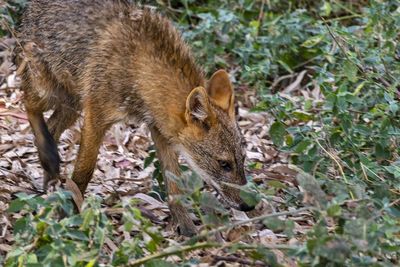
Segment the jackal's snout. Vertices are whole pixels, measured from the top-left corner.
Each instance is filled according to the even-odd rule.
[[[224,185],[220,188],[222,189],[220,193],[227,204],[236,209],[243,211],[250,211],[252,210],[256,207],[248,204],[242,199],[241,194],[241,190],[245,190],[247,183],[246,179],[239,179],[242,181],[239,183],[235,183],[237,184],[228,183],[230,184],[224,183]]]

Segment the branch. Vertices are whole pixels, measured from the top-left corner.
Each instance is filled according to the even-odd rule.
[[[335,162],[338,167],[340,172],[342,176],[344,181],[345,181],[346,185],[349,185],[349,183],[346,176],[344,171],[341,165],[336,157],[322,146],[318,140],[319,139],[315,139],[316,142],[321,149]],[[349,194],[353,201],[355,198],[353,192],[349,188]]]
[[[230,262],[239,263],[243,265],[256,266],[268,266],[264,263],[259,261],[252,261],[245,259],[240,258],[235,256],[224,256],[212,255],[213,259],[214,257],[213,265],[217,263],[219,261],[223,261]]]
[[[299,209],[291,211],[280,212],[269,214],[264,215],[252,218],[247,220],[241,221],[227,225],[222,226],[210,231],[192,238],[182,244],[186,245],[195,242],[207,237],[212,236],[223,231],[239,226],[250,223],[263,220],[267,218],[282,216],[288,215],[292,215],[300,213],[306,211],[315,210],[315,208],[313,207],[304,207]]]
[[[358,69],[366,79],[370,78],[366,76],[367,72],[366,68],[363,65],[359,64],[358,64],[351,59],[348,55],[345,48],[342,45],[337,39],[332,30],[325,19],[323,17],[319,16],[321,20],[322,20],[328,31],[333,40],[338,46],[348,61],[352,62]],[[374,82],[379,82],[383,84],[384,86],[389,87],[392,85],[382,77],[373,77],[372,80],[376,81]],[[390,74],[385,70],[386,75],[390,76]]]
[[[129,262],[127,266],[137,266],[145,263],[152,260],[161,258],[177,254],[184,252],[187,252],[199,249],[215,247],[221,247],[221,243],[212,243],[204,242],[192,245],[190,245],[199,240],[216,234],[225,230],[249,223],[262,220],[273,217],[289,215],[297,214],[306,211],[315,210],[315,207],[305,207],[297,210],[281,212],[274,213],[252,218],[247,220],[238,222],[228,225],[223,226],[216,229],[203,234],[201,234],[185,242],[179,247],[169,248],[157,253]],[[271,249],[296,249],[297,247],[276,244],[272,245],[262,245],[265,247]],[[243,248],[253,249],[255,248],[251,246],[247,246]],[[230,245],[228,243],[225,247]]]
[[[163,258],[169,256],[200,249],[209,248],[217,248],[215,247],[221,248],[221,246],[225,248],[238,245],[235,243],[229,243],[222,245],[219,243],[213,243],[203,242],[198,244],[190,245],[185,245],[178,247],[168,248],[160,252],[138,259],[129,262],[127,266],[136,266],[141,265],[152,260]],[[298,249],[301,247],[295,246],[290,246],[282,244],[270,244],[266,245],[262,245],[262,247],[269,249],[280,249],[285,250]],[[256,249],[259,247],[256,245],[241,245],[239,248],[243,250],[251,250]],[[299,209],[298,212],[303,209]],[[186,244],[187,242],[183,243]]]
[[[360,18],[363,16],[359,14],[351,14],[353,15],[348,15],[340,17],[338,17],[324,20],[327,22],[330,22],[344,20],[355,18]]]
[[[176,247],[165,249],[165,250],[136,260],[129,262],[127,266],[138,266],[152,260],[161,258],[166,257],[172,255],[178,254],[183,252],[187,252],[199,249],[217,247],[221,246],[221,245],[217,243],[212,243],[205,242],[193,245],[188,245],[180,247]]]

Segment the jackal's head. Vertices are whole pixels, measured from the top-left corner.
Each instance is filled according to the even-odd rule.
[[[227,74],[223,69],[215,73],[208,82],[207,88],[200,87],[194,88],[187,98],[185,116],[187,124],[179,136],[181,146],[179,150],[192,168],[210,185],[219,192],[224,201],[233,207],[245,211],[250,210],[254,207],[249,207],[240,197],[240,187],[246,184],[246,179],[244,171],[244,165],[245,155],[243,138],[239,129],[235,118],[234,99],[234,94],[232,85]]]

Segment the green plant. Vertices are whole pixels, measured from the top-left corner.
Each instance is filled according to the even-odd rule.
[[[4,266],[96,266],[102,262],[107,262],[117,266],[126,264],[130,259],[144,256],[144,250],[152,252],[156,251],[163,241],[158,229],[142,216],[140,211],[135,206],[134,202],[123,204],[122,222],[124,231],[135,234],[132,239],[126,239],[119,236],[115,237],[115,229],[110,220],[101,208],[101,200],[97,197],[89,197],[85,202],[82,213],[73,215],[73,206],[70,193],[59,191],[45,199],[41,197],[29,196],[25,194],[19,194],[17,199],[10,204],[9,212],[23,212],[24,216],[17,220],[14,225],[15,249],[7,255]],[[107,239],[118,241],[119,247],[112,257],[104,251],[104,246]]]
[[[10,30],[14,28],[17,24],[22,11],[25,6],[27,2],[26,0],[10,0],[12,1],[1,2],[0,5],[0,37],[1,37],[10,33]]]
[[[278,148],[290,154],[291,162],[316,178],[316,188],[322,188],[329,200],[321,209],[321,216],[316,216],[316,225],[309,234],[306,251],[297,255],[305,265],[339,264],[353,265],[386,264],[398,261],[399,255],[399,178],[400,164],[398,147],[400,140],[399,86],[400,80],[398,29],[400,25],[398,1],[370,1],[364,4],[354,5],[338,1],[324,1],[319,4],[307,5],[290,5],[281,10],[283,4],[272,1],[265,12],[256,12],[261,3],[254,1],[225,2],[216,9],[212,0],[208,7],[194,7],[197,21],[190,30],[186,25],[185,37],[195,46],[195,51],[210,69],[229,66],[235,70],[235,78],[240,82],[256,88],[262,100],[253,111],[267,111],[276,119],[270,129],[270,137]],[[301,70],[305,70],[307,74],[288,92],[272,94],[295,84],[290,78],[302,77]],[[301,194],[295,199],[289,193],[290,205],[296,205],[302,200]],[[332,225],[326,220],[326,216],[334,220]],[[288,82],[278,77],[287,77]]]
[[[400,27],[400,9],[396,0],[380,1],[281,1],[231,0],[175,1],[144,1],[154,5],[174,19],[202,65],[210,72],[218,68],[229,68],[236,86],[257,93],[259,101],[252,111],[267,111],[271,116],[270,138],[279,150],[288,154],[289,160],[298,173],[295,178],[301,189],[276,181],[244,190],[242,196],[250,202],[265,199],[272,202],[275,195],[283,200],[276,205],[284,211],[265,215],[250,222],[262,221],[266,228],[298,241],[296,246],[281,244],[275,246],[249,242],[245,244],[231,243],[225,245],[230,253],[241,253],[252,262],[258,260],[270,265],[278,264],[273,249],[278,249],[302,266],[397,266],[400,260],[400,168],[399,149],[400,137],[399,82],[400,72],[399,57],[400,45],[398,31]],[[68,200],[68,194],[58,192],[49,199],[22,195],[10,205],[10,213],[22,212],[25,216],[15,222],[14,230],[15,240],[14,249],[6,256],[6,266],[31,265],[52,260],[68,265],[82,266],[145,264],[149,266],[168,266],[165,256],[178,255],[183,258],[181,265],[196,263],[196,258],[188,256],[185,252],[218,246],[209,237],[234,227],[228,212],[213,195],[203,190],[203,183],[197,176],[185,173],[182,177],[170,177],[177,181],[185,193],[181,200],[200,218],[203,232],[197,237],[177,244],[161,237],[162,230],[143,217],[133,203],[123,203],[123,227],[130,239],[118,234],[117,228],[104,213],[98,198],[89,198],[82,215],[71,215],[72,207]],[[282,220],[279,216],[300,212],[308,210],[312,226],[304,235],[296,232],[296,222],[289,219]],[[144,165],[155,164],[154,178],[157,182],[154,190],[164,196],[159,165],[152,152]],[[112,255],[105,253],[103,249],[106,237],[116,241],[120,248]],[[249,166],[262,170],[263,162],[254,162]],[[61,209],[69,216],[61,219],[57,215]],[[241,238],[247,237],[249,233],[243,232]]]

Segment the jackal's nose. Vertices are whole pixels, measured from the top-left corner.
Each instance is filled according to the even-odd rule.
[[[250,206],[243,202],[243,203],[240,204],[239,207],[240,210],[243,211],[247,212],[248,211],[254,210],[255,206]]]

